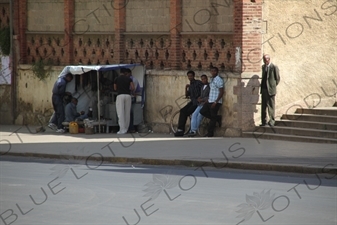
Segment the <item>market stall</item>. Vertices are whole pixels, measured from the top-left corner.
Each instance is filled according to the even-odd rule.
[[[113,84],[116,77],[120,75],[120,70],[123,68],[129,68],[132,72],[132,76],[138,79],[141,90],[140,94],[136,96],[136,101],[134,104],[134,126],[139,125],[143,120],[143,109],[145,101],[145,69],[144,65],[138,64],[120,64],[116,65],[88,65],[66,66],[58,77],[66,76],[66,74],[70,73],[74,75],[74,79],[69,83],[67,85],[66,91],[71,93],[73,97],[78,98],[78,103],[77,107],[78,111],[83,111],[87,112],[92,107],[93,114],[92,118],[98,125],[99,132],[101,132],[101,125],[103,124],[107,126],[118,126],[118,121],[115,102],[117,94],[113,89]]]

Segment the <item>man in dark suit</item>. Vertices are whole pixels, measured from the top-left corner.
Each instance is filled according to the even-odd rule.
[[[270,62],[270,56],[267,54],[263,56],[264,65],[262,67],[262,72],[261,91],[260,91],[262,99],[261,107],[261,118],[262,124],[259,126],[263,126],[267,125],[266,110],[268,107],[268,112],[269,118],[268,125],[270,126],[274,126],[275,124],[275,103],[276,87],[280,81],[279,71],[278,67]]]

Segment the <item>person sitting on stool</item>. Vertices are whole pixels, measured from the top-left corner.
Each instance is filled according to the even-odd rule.
[[[69,122],[81,120],[82,121],[87,118],[88,118],[88,116],[84,111],[78,112],[77,113],[77,109],[78,99],[76,98],[72,98],[71,102],[66,105],[65,110],[65,122]]]

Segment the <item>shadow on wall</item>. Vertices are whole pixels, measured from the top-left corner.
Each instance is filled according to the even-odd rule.
[[[255,118],[254,120],[255,115],[258,111],[258,104],[259,106],[260,107],[259,101],[260,89],[260,85],[259,76],[257,75],[253,75],[249,80],[245,88],[243,81],[242,84],[242,131],[244,131],[253,130],[255,126]]]

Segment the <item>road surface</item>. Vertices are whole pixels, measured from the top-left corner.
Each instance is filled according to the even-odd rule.
[[[152,225],[183,225],[264,224],[324,224],[337,225],[337,176],[333,174],[294,174],[260,171],[249,171],[207,167],[197,168],[133,165],[129,164],[119,165],[114,165],[97,162],[88,162],[78,165],[76,161],[59,161],[48,159],[25,158],[5,156],[1,156],[0,167],[0,224],[49,225],[56,224],[89,225],[123,225],[127,224]]]

